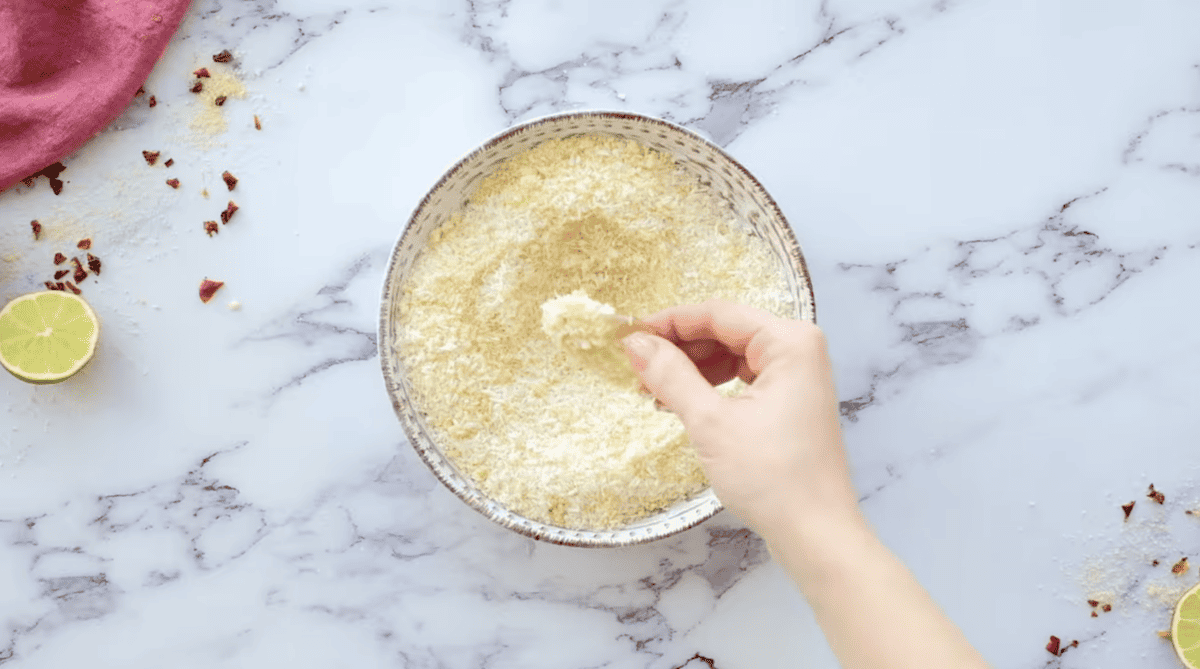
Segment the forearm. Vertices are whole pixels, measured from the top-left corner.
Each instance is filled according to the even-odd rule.
[[[773,555],[798,584],[844,669],[902,669],[957,668],[985,669],[988,665],[894,554],[879,541],[857,510],[836,516],[826,515],[812,520],[784,519],[766,534]]]

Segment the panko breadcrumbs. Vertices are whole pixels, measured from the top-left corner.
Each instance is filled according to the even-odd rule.
[[[466,207],[433,232],[403,283],[395,345],[428,428],[448,459],[485,494],[519,515],[564,528],[599,530],[624,526],[701,492],[708,485],[678,416],[655,408],[654,400],[639,393],[636,379],[615,337],[590,348],[560,346],[542,330],[543,304],[563,295],[586,295],[622,314],[647,315],[672,305],[722,298],[749,304],[787,318],[796,312],[781,265],[766,242],[735,217],[730,207],[664,154],[630,140],[595,134],[547,141],[511,158],[480,183]],[[735,394],[743,385],[737,379],[720,389]]]
[[[542,329],[558,346],[585,349],[598,348],[605,345],[616,333],[617,321],[607,318],[616,314],[614,307],[593,300],[581,289],[564,296],[556,296],[542,304]]]

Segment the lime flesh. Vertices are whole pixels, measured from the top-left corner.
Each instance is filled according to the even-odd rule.
[[[30,383],[44,384],[61,382],[79,372],[94,355],[99,333],[99,321],[95,313],[83,299],[73,294],[60,291],[44,291],[18,297],[0,310],[0,364],[17,378]]]

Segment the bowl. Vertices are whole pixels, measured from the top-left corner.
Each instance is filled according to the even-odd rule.
[[[427,428],[395,346],[401,291],[415,260],[433,230],[446,222],[455,211],[465,207],[479,182],[505,160],[543,141],[588,133],[605,134],[636,141],[674,157],[677,163],[732,205],[737,216],[768,241],[784,270],[797,309],[793,317],[815,321],[815,305],[809,274],[798,243],[783,214],[757,179],[743,166],[717,146],[696,133],[665,120],[627,112],[605,111],[577,111],[550,115],[519,124],[491,138],[451,167],[418,203],[392,251],[382,289],[378,339],[382,369],[388,396],[409,442],[437,478],[469,506],[500,525],[529,537],[557,544],[584,547],[619,547],[657,540],[691,528],[723,509],[711,488],[651,516],[624,527],[609,530],[587,531],[553,526],[521,516],[484,494],[446,457]]]

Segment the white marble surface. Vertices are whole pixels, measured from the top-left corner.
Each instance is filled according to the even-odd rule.
[[[141,97],[115,125],[66,162],[66,188],[56,198],[44,182],[0,194],[0,301],[42,286],[54,252],[87,233],[106,269],[83,289],[105,324],[98,356],[83,374],[57,387],[32,387],[0,375],[0,666],[201,667],[756,668],[837,666],[808,608],[755,538],[726,514],[671,540],[622,550],[580,550],[535,543],[493,525],[443,490],[409,448],[383,391],[374,322],[385,259],[413,205],[449,163],[506,125],[551,111],[602,106],[661,116],[704,132],[755,171],[790,217],[814,276],[819,320],[830,337],[856,481],[873,524],[996,667],[1175,667],[1170,648],[1153,634],[1168,625],[1160,588],[1195,582],[1198,569],[1176,578],[1149,560],[1200,559],[1200,520],[1183,512],[1199,506],[1200,357],[1200,41],[1200,5],[1188,0],[1012,2],[1008,0],[648,1],[475,0],[471,1],[199,0],[145,88],[160,102],[151,110]],[[228,47],[249,95],[224,107],[232,129],[204,147],[189,130],[191,70]],[[242,210],[214,239],[201,232],[232,194]],[[205,275],[228,282],[212,304],[200,304],[195,289]],[[1114,611],[1090,618],[1089,593],[1111,589]],[[1081,645],[1057,659],[1043,649],[1051,633]],[[146,166],[141,150],[160,149],[176,166]],[[27,221],[36,218],[59,240],[32,241]],[[231,195],[219,181],[226,168],[242,180]],[[1151,481],[1167,496],[1163,507],[1144,497]],[[1118,506],[1138,500],[1128,523]]]

